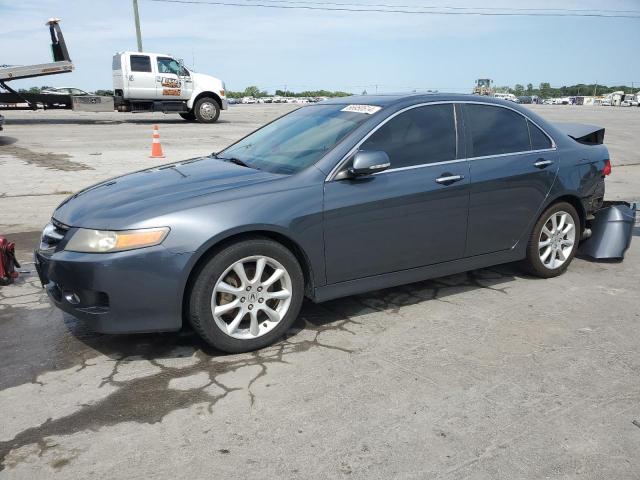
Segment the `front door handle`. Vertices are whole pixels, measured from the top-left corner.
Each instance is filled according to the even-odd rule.
[[[548,166],[553,164],[553,161],[549,160],[539,159],[534,164],[535,167],[541,169],[545,168]]]
[[[453,175],[446,173],[440,177],[435,180],[437,184],[449,185],[464,179],[464,175]]]

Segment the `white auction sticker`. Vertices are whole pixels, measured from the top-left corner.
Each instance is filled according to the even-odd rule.
[[[371,115],[379,111],[382,107],[371,105],[364,105],[352,104],[354,105],[349,105],[340,111],[349,112],[362,113]]]

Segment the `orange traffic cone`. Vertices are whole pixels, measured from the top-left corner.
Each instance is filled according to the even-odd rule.
[[[160,143],[160,136],[159,132],[158,125],[153,125],[152,144],[151,153],[150,158],[165,158],[165,155],[163,153],[162,147]]]

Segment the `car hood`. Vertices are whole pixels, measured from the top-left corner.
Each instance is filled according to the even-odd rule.
[[[67,198],[54,212],[53,218],[67,226],[100,229],[125,229],[145,220],[201,202],[202,198],[223,191],[279,179],[283,176],[236,165],[209,157],[202,157],[185,161],[147,169],[111,179],[87,188]]]

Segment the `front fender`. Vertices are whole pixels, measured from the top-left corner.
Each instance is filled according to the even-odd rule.
[[[192,95],[187,102],[188,109],[192,109],[196,101],[203,96],[210,96],[220,101],[221,107],[224,110],[228,108],[224,83],[218,78],[198,73],[193,73],[193,78],[194,82]]]
[[[198,92],[197,95],[195,92],[187,102],[187,108],[192,109],[198,99],[205,97],[209,97],[213,98],[218,101],[220,106],[221,110],[228,110],[228,100],[224,97],[222,97],[214,92],[207,90]]]
[[[294,254],[302,256],[308,268],[308,275],[313,285],[324,285],[325,280],[323,234],[322,223],[322,184],[318,183],[290,190],[268,191],[258,185],[246,196],[178,211],[158,221],[172,226],[172,230],[166,241],[168,249],[174,253],[188,253],[189,259],[180,273],[182,289],[179,295],[183,295],[192,271],[205,256],[224,241],[241,234],[266,234],[273,237],[292,249]]]

